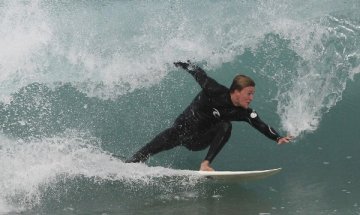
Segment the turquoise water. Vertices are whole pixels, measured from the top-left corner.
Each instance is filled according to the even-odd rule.
[[[359,150],[360,94],[360,4],[359,0],[339,1],[332,0],[320,1],[168,1],[0,1],[0,136],[0,214],[255,214],[360,214]],[[243,73],[252,77],[256,83],[256,94],[252,106],[264,120],[283,134],[290,134],[296,137],[291,144],[278,146],[245,123],[234,123],[231,139],[214,161],[213,167],[218,170],[249,170],[283,167],[282,172],[268,179],[246,183],[222,183],[205,180],[178,169],[197,170],[207,151],[192,152],[179,148],[153,156],[146,164],[125,164],[111,155],[129,156],[159,132],[171,125],[176,116],[185,108],[199,91],[199,87],[190,75],[173,67],[172,62],[187,59],[194,61],[222,84],[229,86],[235,73]]]

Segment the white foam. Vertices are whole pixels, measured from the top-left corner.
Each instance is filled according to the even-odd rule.
[[[42,201],[43,192],[49,187],[56,186],[57,182],[65,181],[81,177],[92,179],[99,181],[120,181],[138,186],[144,186],[148,184],[156,183],[156,179],[164,177],[183,176],[185,180],[179,180],[178,185],[192,186],[197,183],[199,178],[195,176],[191,176],[191,172],[187,171],[174,170],[161,167],[149,167],[143,164],[126,164],[119,160],[114,158],[108,153],[101,149],[98,140],[86,134],[73,131],[68,131],[60,137],[46,138],[41,140],[25,141],[14,141],[2,136],[0,144],[0,169],[1,173],[0,180],[0,212],[8,211],[21,210],[24,208],[32,207]]]
[[[349,34],[346,41],[342,41],[343,33],[338,31],[337,28],[327,28],[327,32],[323,32],[323,28],[317,27],[313,32],[306,35],[314,35],[305,42],[307,45],[303,47],[297,47],[298,54],[300,54],[307,66],[299,66],[297,74],[291,77],[292,84],[291,88],[280,88],[279,97],[278,113],[281,113],[284,129],[296,136],[305,131],[314,131],[318,126],[323,114],[327,112],[342,99],[342,94],[346,88],[347,82],[353,79],[354,75],[358,73],[358,67],[350,67],[349,56],[353,55],[353,43],[359,38],[352,38]],[[338,43],[342,43],[343,47],[342,50],[336,50],[333,45],[325,43],[327,37],[330,40],[334,40]],[[302,50],[312,49],[311,53]]]
[[[290,42],[290,47],[301,59],[298,63],[296,70],[290,71],[282,70],[281,64],[279,69],[275,68],[275,74],[271,73],[267,74],[268,70],[262,72],[279,87],[276,98],[278,102],[277,111],[281,119],[282,126],[284,131],[293,136],[297,136],[305,132],[311,132],[316,130],[319,126],[322,116],[334,106],[342,99],[342,94],[346,87],[347,82],[353,79],[354,75],[359,73],[359,58],[357,55],[358,50],[352,46],[358,38],[354,32],[359,30],[355,27],[356,25],[346,21],[347,28],[341,28],[344,22],[332,17],[325,17],[318,19],[303,21],[288,19],[273,20],[271,24],[274,31]],[[341,49],[333,44],[328,42],[334,40],[343,46]]]
[[[208,66],[213,68],[225,62],[229,62],[236,56],[241,54],[244,47],[248,47],[255,43],[265,33],[269,31],[268,25],[264,24],[255,3],[243,3],[205,2],[194,4],[188,2],[178,3],[161,2],[149,4],[145,3],[139,3],[134,7],[133,3],[115,2],[99,5],[82,2],[66,4],[36,0],[29,3],[8,1],[3,4],[1,16],[1,33],[0,46],[7,48],[0,56],[0,65],[2,72],[0,78],[1,91],[0,98],[4,101],[10,94],[32,82],[45,83],[51,85],[57,82],[71,82],[88,95],[103,98],[112,98],[136,89],[153,85],[162,80],[170,70],[174,69],[172,62],[180,60],[194,59],[207,62]],[[127,10],[130,6],[134,10]]]
[[[20,87],[38,80],[38,69],[42,69],[41,58],[38,58],[37,53],[45,47],[50,41],[52,37],[51,29],[46,21],[44,14],[39,8],[38,1],[31,1],[25,4],[15,1],[5,1],[0,8],[0,15],[1,19],[0,26],[0,45],[1,49],[0,54],[0,67],[1,71],[0,76],[1,95],[5,96],[16,90]]]
[[[205,2],[189,6],[187,2],[174,4],[161,2],[149,5],[145,3],[138,3],[137,7],[132,7],[134,3],[113,2],[108,4],[94,5],[81,2],[68,4],[62,3],[37,1],[25,2],[5,2],[0,15],[1,38],[0,43],[7,51],[1,51],[0,66],[2,70],[0,81],[2,88],[0,96],[3,101],[12,93],[30,83],[35,82],[45,83],[49,85],[59,82],[70,82],[89,95],[104,98],[112,98],[136,89],[153,85],[162,80],[170,70],[174,69],[172,62],[180,60],[194,59],[207,62],[209,67],[215,67],[225,62],[229,62],[236,56],[242,53],[245,44],[249,46],[257,41],[257,36],[263,35],[263,23],[258,20],[252,21],[244,15],[251,13],[238,4],[217,3]],[[212,14],[210,21],[207,14]],[[135,10],[127,10],[130,6]],[[233,14],[233,18],[227,15]]]

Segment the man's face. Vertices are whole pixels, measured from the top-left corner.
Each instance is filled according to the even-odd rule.
[[[234,105],[234,106],[241,107],[245,108],[245,109],[249,108],[249,106],[253,99],[255,92],[255,87],[250,86],[242,89],[241,91],[237,90],[234,91],[231,96],[232,101]]]

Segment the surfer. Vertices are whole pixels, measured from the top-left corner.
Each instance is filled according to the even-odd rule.
[[[279,144],[287,143],[291,140],[291,136],[281,136],[272,128],[263,122],[255,111],[248,107],[253,99],[255,91],[255,83],[250,77],[243,75],[239,75],[235,76],[229,89],[208,76],[204,70],[188,61],[189,62],[175,62],[174,65],[183,69],[192,75],[198,83],[202,89],[192,102],[176,119],[173,125],[159,134],[146,145],[136,152],[133,156],[126,160],[127,163],[144,162],[151,156],[160,152],[171,149],[177,146],[183,146],[192,151],[196,151],[203,150],[209,147],[208,153],[205,158],[201,163],[200,168],[201,171],[211,171],[215,170],[210,166],[211,163],[226,143],[230,137],[232,129],[231,121],[245,121],[269,138],[275,141]]]

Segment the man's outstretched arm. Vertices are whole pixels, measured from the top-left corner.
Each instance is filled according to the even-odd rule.
[[[275,141],[279,144],[282,144],[290,142],[293,137],[291,136],[286,136],[284,137],[279,135],[277,131],[262,121],[256,113],[252,119],[252,117],[248,118],[248,122],[255,128],[269,138]],[[254,111],[253,113],[255,113]]]
[[[175,62],[174,65],[181,68],[185,70],[193,76],[200,86],[204,91],[210,93],[223,92],[223,90],[227,90],[227,88],[220,84],[216,81],[207,75],[205,71],[201,68],[193,64],[189,61],[187,62]]]

